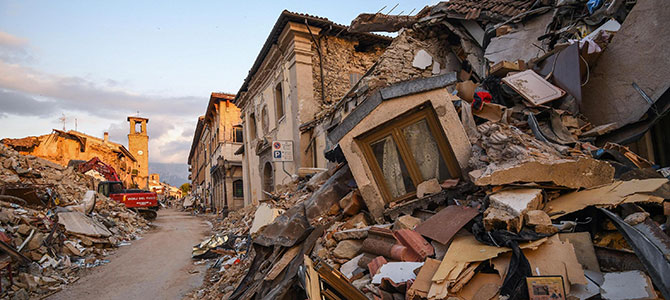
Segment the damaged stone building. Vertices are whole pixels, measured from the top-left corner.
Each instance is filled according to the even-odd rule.
[[[206,183],[205,184],[206,172],[210,171],[206,167],[208,164],[208,158],[205,154],[206,148],[203,138],[204,120],[204,116],[200,116],[197,121],[188,158],[189,172],[189,176],[188,178],[191,182],[191,193],[192,197],[196,198],[200,201],[204,201],[209,195]]]
[[[325,132],[314,126],[322,113],[330,107],[350,89],[375,62],[392,38],[368,33],[350,33],[345,26],[336,24],[324,18],[284,11],[277,20],[243,84],[235,98],[235,104],[241,109],[245,138],[244,146],[237,151],[243,158],[245,203],[257,204],[260,200],[267,199],[276,186],[290,183],[293,176],[328,166],[323,154],[326,147]],[[288,148],[291,158],[275,156],[278,150],[273,143],[278,141]]]
[[[670,10],[661,0],[611,1],[452,0],[424,8],[415,15],[360,14],[346,30],[353,34],[379,30],[399,33],[353,85],[341,89],[306,127],[324,135],[323,147],[327,170],[307,177],[296,171],[292,186],[279,191],[263,190],[272,200],[250,214],[229,215],[218,228],[215,237],[244,238],[252,247],[201,244],[200,253],[234,251],[218,257],[213,272],[218,281],[198,292],[199,299],[545,299],[550,293],[561,299],[654,299],[670,297],[670,182],[670,163],[667,159],[667,122],[670,109],[667,73],[670,54],[664,45]],[[236,98],[242,108],[245,134],[249,135],[248,121],[265,106],[251,108],[255,95],[244,94],[244,87]],[[244,146],[245,162],[253,147],[268,143],[247,138]],[[271,88],[276,84],[267,78],[264,87]],[[237,225],[252,222],[255,230]]]
[[[65,131],[54,129],[51,134],[34,137],[28,137],[20,139],[4,139],[0,142],[25,155],[34,155],[67,167],[72,160],[87,161],[95,157],[114,168],[126,187],[148,188],[148,136],[146,132],[146,123],[149,119],[134,117],[128,117],[130,132],[128,136],[129,150],[124,145],[109,141],[109,135],[106,131],[102,139],[73,130]]]
[[[234,94],[212,92],[204,117],[200,117],[197,124],[188,160],[190,168],[190,178],[193,184],[193,192],[202,199],[204,205],[213,211],[220,211],[226,209],[237,209],[245,206],[242,171],[242,157],[234,152],[243,144],[243,130],[241,125],[240,110],[233,104]]]

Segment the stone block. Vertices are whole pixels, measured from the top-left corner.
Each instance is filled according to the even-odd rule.
[[[393,226],[393,230],[397,230],[406,229],[412,230],[418,225],[422,222],[422,220],[418,218],[414,217],[410,215],[405,215],[401,216],[395,221]]]
[[[484,217],[483,221],[486,231],[499,230],[507,230],[513,232],[519,232],[522,227],[521,217],[513,215],[507,211],[493,207],[489,207],[484,213]]]
[[[516,189],[514,190],[509,190],[491,194],[489,198],[490,202],[490,206],[499,209],[504,210],[516,217],[523,216],[526,211],[538,209],[542,199],[542,189]]]
[[[437,193],[441,191],[442,189],[440,183],[436,180],[438,179],[433,178],[425,181],[421,183],[417,186],[417,193],[416,191],[417,198],[421,198],[427,195]]]
[[[362,228],[366,227],[370,224],[369,223],[367,219],[363,213],[360,213],[348,219],[342,227],[345,229]]]
[[[558,229],[552,225],[551,219],[545,211],[539,210],[531,210],[525,213],[524,220],[526,225],[534,229],[535,232],[543,234],[553,234],[559,231]]]
[[[345,259],[351,259],[355,257],[360,253],[363,242],[358,240],[344,240],[339,242],[333,252],[333,255],[338,258]]]

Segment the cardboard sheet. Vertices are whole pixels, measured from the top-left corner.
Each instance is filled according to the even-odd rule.
[[[495,274],[478,273],[473,277],[467,285],[463,287],[464,288],[455,295],[461,299],[484,300],[488,300],[493,299],[495,295],[497,295],[499,290],[502,285],[503,279],[499,275]]]
[[[552,215],[552,220],[569,213],[580,210],[588,206],[614,206],[622,203],[651,201],[656,202],[663,199],[659,197],[648,195],[647,194],[652,193],[660,188],[665,184],[669,182],[667,178],[653,178],[652,179],[621,181],[617,181],[611,184],[597,188],[576,192],[570,193],[551,201],[547,205],[551,208],[550,212],[555,212],[558,214]]]
[[[530,263],[533,276],[551,276],[558,275],[563,276],[565,283],[566,293],[569,293],[569,284],[582,284],[586,285],[587,281],[581,265],[577,259],[573,245],[568,242],[562,242],[557,235],[549,237],[547,241],[536,249],[524,249],[523,252]],[[495,269],[504,277],[507,271],[511,255],[506,254],[491,261]]]
[[[577,232],[573,233],[561,233],[558,235],[560,240],[564,242],[570,242],[573,246],[579,262],[585,269],[593,271],[600,272],[600,268],[593,244],[591,238],[590,234],[587,232]]]
[[[428,297],[428,293],[432,283],[431,279],[436,271],[440,264],[439,260],[428,258],[424,263],[419,272],[414,282],[407,292],[407,298],[411,299],[414,296],[418,296],[424,298]]]
[[[451,282],[455,281],[468,264],[472,262],[478,262],[497,257],[500,253],[511,251],[511,248],[490,246],[479,242],[471,235],[459,236],[454,238],[440,266],[433,277],[433,281],[439,283],[446,280]],[[544,238],[531,242],[519,245],[523,249],[536,248],[548,239]]]

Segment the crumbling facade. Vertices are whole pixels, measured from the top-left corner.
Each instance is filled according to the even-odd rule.
[[[243,144],[243,129],[241,124],[240,111],[232,101],[235,95],[215,92],[211,94],[205,115],[199,118],[194,137],[189,157],[190,177],[194,191],[193,195],[200,200],[202,205],[213,211],[232,210],[245,206],[244,197],[242,163],[242,156],[234,152]]]
[[[206,168],[209,164],[209,158],[207,155],[207,148],[203,138],[204,122],[204,116],[200,116],[197,122],[188,158],[189,170],[189,179],[192,185],[191,194],[199,203],[206,203],[210,196],[206,179],[209,178],[205,175],[210,170]]]
[[[67,166],[72,161],[87,161],[95,157],[114,168],[124,185],[128,187],[132,187],[139,183],[138,173],[139,163],[138,159],[123,145],[109,141],[109,135],[105,132],[102,139],[72,130],[68,131],[63,131],[54,129],[51,134],[34,137],[28,137],[20,139],[3,139],[2,143],[16,150],[25,155],[33,155],[45,159],[63,166]]]
[[[243,154],[243,166],[245,203],[257,204],[278,186],[289,183],[300,171],[309,172],[315,168],[325,168],[327,164],[322,154],[326,147],[325,134],[312,126],[317,116],[351,88],[380,55],[383,48],[390,42],[390,38],[369,34],[354,34],[346,32],[346,26],[335,24],[326,19],[284,11],[277,21],[243,85],[235,98],[235,104],[241,108],[245,137],[244,147],[237,152]],[[277,157],[280,146],[290,148],[290,157]]]
[[[149,185],[148,190],[154,192],[158,195],[161,200],[165,199],[169,197],[176,198],[180,198],[182,195],[182,191],[178,188],[170,185],[165,182],[160,182],[160,174],[156,173],[151,173],[149,176]]]
[[[243,130],[241,124],[240,111],[232,102],[234,95],[221,93],[212,93],[204,121],[206,126],[211,128],[213,133],[210,138],[211,164],[210,172],[212,177],[211,187],[214,209],[220,210],[227,209],[238,209],[244,206],[242,167],[242,156],[234,153],[243,143]]]
[[[295,176],[290,184],[277,190],[260,190],[274,201],[248,207],[249,213],[228,216],[210,240],[246,236],[254,249],[222,244],[194,249],[194,259],[209,254],[236,252],[229,261],[222,259],[217,282],[197,293],[198,297],[236,299],[543,299],[548,297],[567,299],[653,299],[670,296],[670,237],[670,165],[667,160],[667,133],[662,133],[670,107],[667,79],[656,76],[668,67],[667,52],[656,48],[661,44],[649,42],[649,48],[638,51],[640,40],[668,38],[657,34],[667,24],[669,8],[658,0],[596,2],[451,0],[425,8],[415,15],[362,14],[352,22],[351,33],[369,30],[399,31],[398,35],[352,87],[330,86],[339,98],[330,99],[313,121],[301,125],[295,135],[311,130],[324,138],[328,170],[310,176]],[[254,134],[258,110],[246,82],[239,98],[246,123],[253,116]],[[258,163],[252,160],[272,145],[263,140],[251,145],[248,138],[240,152],[250,156],[250,174]],[[322,91],[330,93],[324,80]]]

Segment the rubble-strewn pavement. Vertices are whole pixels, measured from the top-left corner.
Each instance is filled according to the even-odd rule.
[[[123,205],[94,192],[96,182],[94,178],[34,156],[24,156],[4,145],[0,145],[0,247],[3,251],[0,257],[0,267],[4,270],[0,279],[2,299],[15,299],[42,298],[60,290],[66,285],[78,281],[80,271],[107,263],[107,257],[119,246],[127,245],[149,227],[146,220]]]
[[[204,286],[189,296],[194,299],[653,299],[670,298],[670,214],[668,173],[622,145],[647,130],[667,111],[667,78],[649,78],[657,66],[640,65],[632,68],[623,48],[652,46],[651,36],[661,39],[669,15],[667,5],[657,0],[619,1],[477,1],[454,0],[423,9],[415,17],[363,14],[353,22],[350,30],[399,30],[398,36],[352,91],[341,100],[356,103],[355,113],[343,114],[336,105],[322,113],[323,122],[331,122],[328,137],[333,145],[325,155],[332,163],[328,171],[301,178],[273,193],[272,200],[213,219],[215,234],[192,249],[195,261],[206,260],[210,267]],[[396,191],[370,187],[376,173],[359,164],[362,148],[348,134],[357,135],[387,121],[374,110],[401,108],[414,94],[447,99],[454,109],[445,109],[433,97],[427,103],[436,109],[438,125],[451,114],[458,114],[459,126],[443,129],[462,175],[405,186],[412,197],[388,200]],[[668,65],[666,49],[651,54],[645,64]],[[651,35],[646,17],[663,24],[659,32]],[[468,141],[454,141],[453,131],[464,131]],[[390,172],[403,181],[401,171],[378,170],[386,177]],[[458,59],[444,59],[441,54],[454,53]],[[651,94],[655,104],[642,101]],[[634,88],[630,80],[636,81],[642,89]],[[469,149],[464,160],[460,149]],[[432,65],[432,72],[422,72]]]

